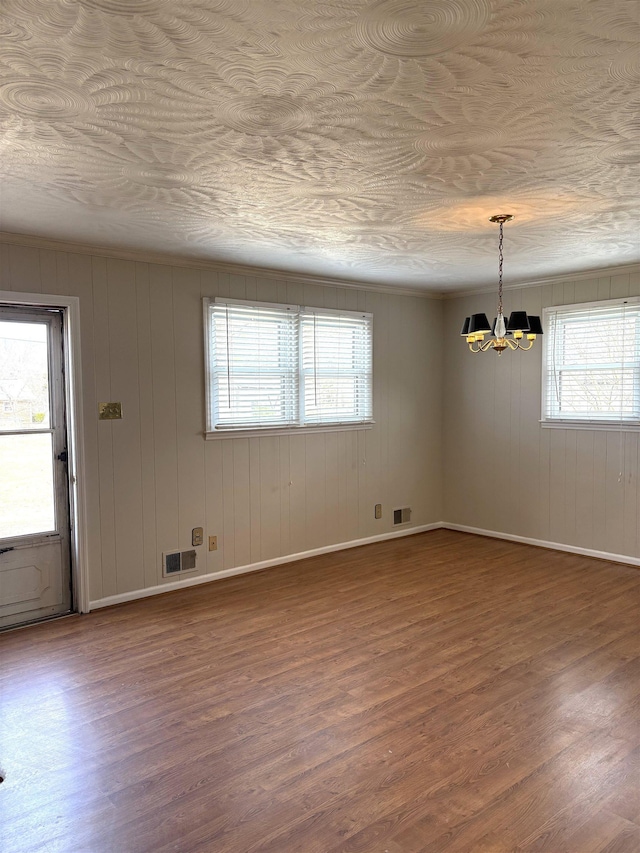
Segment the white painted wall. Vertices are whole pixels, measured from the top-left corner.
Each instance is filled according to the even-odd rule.
[[[459,333],[464,317],[479,311],[495,317],[495,294],[482,294],[447,300],[445,308],[445,338],[447,342],[444,374],[445,520],[472,527],[637,558],[640,554],[639,432],[562,429],[547,429],[540,427],[542,346],[538,342],[530,353],[471,354]],[[602,300],[640,294],[640,275],[625,274],[510,290],[505,293],[505,311],[521,309],[539,315],[545,306]]]
[[[161,552],[191,546],[191,528],[203,525],[206,535],[218,535],[219,551],[200,549],[198,574],[206,574],[392,531],[392,507],[412,506],[415,527],[442,520],[442,303],[435,300],[259,278],[7,244],[0,244],[0,290],[72,295],[80,297],[88,523],[90,597],[92,601],[162,585]],[[368,431],[204,441],[202,296],[220,296],[372,311],[374,317],[374,428]],[[122,421],[97,421],[97,402],[122,401]],[[383,519],[374,520],[374,503],[383,503]]]

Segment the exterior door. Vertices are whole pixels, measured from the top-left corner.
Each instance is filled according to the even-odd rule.
[[[72,608],[68,485],[63,343],[63,312],[58,309],[6,306],[0,305],[0,629],[11,627],[69,612]]]

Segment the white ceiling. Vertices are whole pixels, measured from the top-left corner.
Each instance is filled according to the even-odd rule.
[[[505,282],[640,261],[638,164],[640,159],[640,4],[635,0],[158,0],[2,0],[0,68],[0,130],[2,141],[2,228],[8,231],[120,248],[135,248],[326,276],[442,291],[494,284],[497,277],[497,227],[487,222],[491,213],[512,213],[517,218],[505,227]]]

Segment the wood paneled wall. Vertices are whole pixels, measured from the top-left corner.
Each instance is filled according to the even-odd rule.
[[[542,347],[539,341],[530,353],[471,354],[458,334],[465,316],[480,311],[494,317],[496,297],[492,293],[447,300],[445,307],[445,339],[447,343],[445,365],[445,520],[458,524],[634,557],[640,556],[639,432],[542,428],[540,424]],[[540,314],[545,306],[602,300],[640,294],[640,276],[627,274],[509,290],[505,296],[505,309]]]
[[[393,507],[412,506],[412,527],[442,520],[442,305],[441,301],[227,274],[185,267],[160,265],[7,244],[0,245],[0,290],[80,296],[86,464],[89,506],[90,599],[95,600],[161,584],[161,552],[190,546],[192,527],[203,526],[206,535],[218,535],[219,551],[199,550],[198,573],[205,574],[391,531]],[[371,311],[374,315],[374,429],[347,432],[205,441],[202,297],[215,295]],[[96,420],[98,401],[122,401],[124,419],[112,422]],[[383,503],[383,519],[374,520],[374,503]]]

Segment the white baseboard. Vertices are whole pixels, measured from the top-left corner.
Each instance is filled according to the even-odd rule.
[[[364,538],[322,547],[255,563],[146,588],[135,590],[98,599],[89,603],[90,610],[106,607],[175,590],[212,582],[220,579],[253,572],[315,556],[437,529],[446,529],[464,532],[556,550],[640,567],[640,558],[527,537],[447,522],[436,522],[430,524],[412,527]]]
[[[118,594],[95,600],[89,603],[89,609],[93,610],[156,595],[175,590],[194,586],[242,574],[249,573],[315,556],[391,539],[397,538],[441,528],[446,525],[440,522],[416,526],[360,539],[339,543],[285,556],[219,571],[168,583]]]
[[[511,534],[477,528],[466,525],[444,522],[440,526],[447,529],[527,544],[554,550],[562,551],[635,566],[640,566],[640,558],[619,554],[590,549]]]

